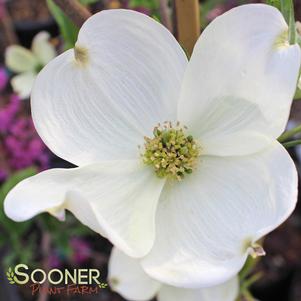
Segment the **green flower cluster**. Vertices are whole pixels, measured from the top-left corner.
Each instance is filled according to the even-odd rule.
[[[174,129],[171,123],[165,123],[163,127],[159,125],[153,129],[154,138],[145,137],[145,151],[143,155],[143,160],[145,164],[153,166],[158,177],[171,179],[182,180],[186,174],[191,174],[196,167],[200,153],[200,148],[197,143],[191,135],[185,135],[185,127],[180,127],[179,123]]]

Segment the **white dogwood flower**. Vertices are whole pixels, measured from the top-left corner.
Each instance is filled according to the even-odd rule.
[[[217,18],[205,30],[198,41],[189,62],[180,46],[168,30],[152,19],[142,14],[127,10],[113,10],[103,11],[91,17],[81,28],[75,49],[69,50],[54,59],[39,74],[33,90],[31,102],[33,118],[38,133],[54,153],[79,167],[72,169],[51,169],[21,182],[8,195],[4,203],[6,215],[17,221],[24,221],[45,210],[60,218],[64,218],[64,210],[68,209],[84,224],[106,237],[117,247],[131,257],[143,258],[141,265],[150,276],[171,285],[192,288],[211,286],[224,282],[238,273],[249,254],[263,254],[262,250],[256,245],[256,241],[281,224],[292,212],[296,204],[297,186],[297,173],[293,162],[286,151],[275,139],[285,130],[300,66],[300,50],[298,45],[288,45],[288,27],[279,11],[267,5],[257,4],[238,7]]]
[[[9,69],[18,74],[12,78],[11,83],[13,89],[22,99],[29,98],[33,84],[36,77],[39,71],[51,60],[56,56],[56,52],[55,48],[49,41],[50,36],[48,32],[42,31],[35,36],[32,42],[31,50],[25,48],[19,45],[14,45],[7,47],[5,54],[5,61],[6,65]]]
[[[127,300],[138,301],[144,301],[151,300],[156,296],[158,301],[235,301],[239,293],[239,280],[237,276],[220,285],[208,288],[194,289],[188,289],[169,286],[159,282],[149,277],[142,268],[138,260],[127,256],[116,248],[113,248],[109,262],[108,277],[108,281],[112,290],[118,293]]]

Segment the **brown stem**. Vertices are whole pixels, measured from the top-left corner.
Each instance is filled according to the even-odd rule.
[[[11,17],[7,11],[5,4],[0,2],[0,32],[3,32],[4,39],[4,43],[7,45],[17,44],[18,43],[18,39],[16,35]]]
[[[194,46],[200,34],[200,19],[199,4],[198,0],[175,0],[175,7],[176,17],[177,37],[179,42],[184,48],[189,56],[191,55]]]
[[[170,10],[168,6],[168,0],[160,0],[159,5],[161,20],[162,24],[168,29],[169,29],[169,31],[173,32],[172,24],[171,19]]]
[[[49,258],[51,247],[51,237],[50,233],[44,230],[41,231],[43,231],[42,236],[42,244],[43,264],[43,268],[46,273],[48,272],[50,268],[49,265]],[[48,288],[49,288],[49,284],[48,280],[46,280],[43,285],[43,287],[39,294],[38,300],[36,301],[47,301],[49,296],[47,292]]]
[[[82,5],[76,0],[53,0],[63,11],[74,23],[76,25],[80,28],[83,24],[91,15],[87,8]]]

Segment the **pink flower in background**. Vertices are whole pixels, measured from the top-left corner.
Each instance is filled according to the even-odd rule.
[[[209,22],[213,21],[215,18],[221,15],[227,11],[241,4],[240,3],[240,2],[236,0],[228,0],[215,6],[208,12],[206,16],[206,20]],[[255,1],[251,1],[249,2],[253,2]]]
[[[215,7],[211,10],[208,13],[206,17],[207,21],[210,22],[223,13],[227,10],[224,4],[221,4]]]
[[[78,266],[86,262],[91,258],[92,252],[90,244],[85,240],[82,238],[78,237],[70,238],[69,245],[72,251],[70,255],[68,253],[68,255],[59,248],[53,250],[49,256],[49,261],[48,261],[50,268],[58,268],[62,267],[67,261],[73,265],[77,265]]]
[[[38,165],[42,169],[46,169],[48,166],[48,160],[46,160],[44,152],[46,151],[46,147],[41,140],[37,135],[30,117],[20,117],[11,124],[8,135],[4,140],[4,144],[7,150],[8,154],[9,161],[12,168],[17,170],[33,165]]]
[[[4,91],[3,90],[6,86],[8,82],[8,75],[5,69],[6,68],[0,68],[0,91]]]
[[[133,8],[132,9],[138,12],[142,13],[146,15],[149,15],[150,17],[151,13],[150,9],[147,8],[142,6],[138,6]]]
[[[7,177],[7,172],[3,170],[0,169],[0,183],[5,181],[5,180]]]
[[[48,262],[49,266],[51,269],[56,268],[60,268],[62,266],[62,262],[59,255],[55,251],[53,252],[49,255]]]
[[[111,9],[116,9],[120,8],[127,9],[131,9],[136,11],[147,15],[151,15],[151,11],[149,8],[142,6],[132,6],[128,0],[122,2],[118,0],[110,0],[108,4],[108,8]]]
[[[76,238],[72,238],[70,242],[71,246],[73,250],[73,255],[71,260],[75,263],[79,265],[87,261],[91,256],[91,247],[89,243],[83,239],[82,239],[78,237]]]
[[[0,182],[3,182],[11,172],[32,166],[35,166],[42,170],[49,168],[49,154],[47,148],[37,134],[30,116],[26,116],[22,111],[22,107],[23,105],[18,96],[14,95],[10,95],[8,103],[1,107],[0,108],[0,139],[2,143],[2,146],[0,150],[0,156],[2,159],[0,166]],[[2,98],[1,103],[6,101]],[[0,72],[0,78],[1,76],[1,70]]]
[[[2,108],[0,108],[0,134],[5,134],[9,129],[9,128],[13,121],[16,115],[20,108],[20,101],[18,97],[14,95],[13,94],[10,98],[9,103],[7,104]]]

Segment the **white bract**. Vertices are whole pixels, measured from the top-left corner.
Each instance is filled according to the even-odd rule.
[[[17,221],[24,221],[45,210],[62,219],[65,209],[69,210],[84,224],[106,237],[117,247],[131,257],[142,258],[143,268],[151,277],[174,286],[195,288],[218,285],[235,276],[243,265],[248,255],[257,253],[256,241],[281,224],[293,212],[297,197],[297,173],[293,162],[286,151],[275,139],[285,130],[300,66],[300,50],[298,45],[289,45],[287,38],[288,27],[279,11],[267,5],[258,4],[238,7],[217,18],[206,29],[198,41],[189,62],[180,46],[168,30],[152,19],[142,14],[127,10],[107,10],[92,16],[81,28],[75,49],[69,50],[54,59],[39,74],[34,87],[31,100],[33,119],[38,133],[54,153],[79,167],[72,169],[54,169],[43,172],[18,184],[8,195],[4,203],[6,215]]]
[[[28,98],[30,95],[33,84],[36,77],[39,71],[50,61],[56,56],[56,52],[55,48],[49,41],[50,35],[46,32],[40,32],[33,38],[31,50],[29,50],[19,45],[14,45],[7,47],[5,54],[5,63],[8,68],[12,71],[18,74],[12,78],[11,82],[13,90],[23,99]]]
[[[150,300],[157,296],[157,301],[235,301],[239,293],[239,280],[237,276],[220,285],[208,288],[196,289],[189,289],[173,287],[159,282],[149,277],[142,268],[138,260],[127,256],[116,248],[113,248],[109,262],[108,277],[108,281],[112,290],[118,293],[128,300],[139,301],[145,301]]]

